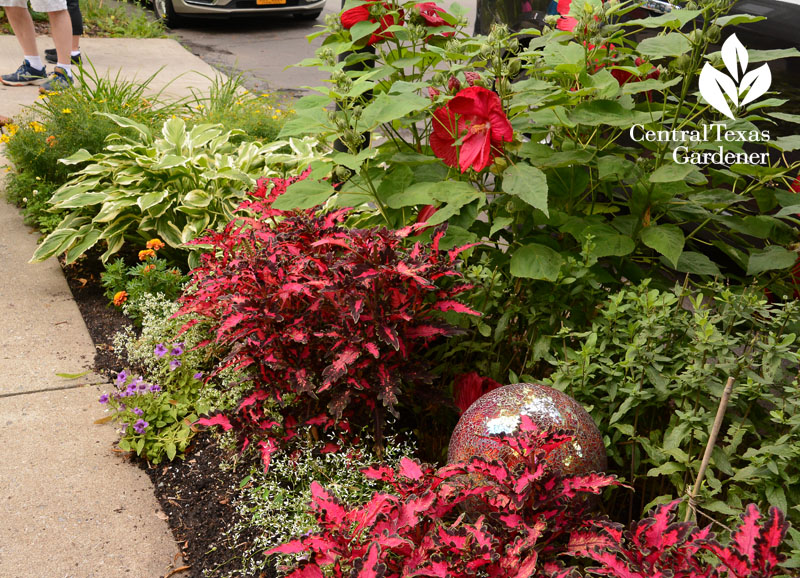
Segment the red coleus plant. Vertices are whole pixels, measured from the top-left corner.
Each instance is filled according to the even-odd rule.
[[[786,573],[780,566],[785,557],[777,552],[789,527],[783,515],[777,508],[772,507],[765,519],[754,504],[748,505],[738,528],[734,530],[728,545],[724,546],[714,539],[710,526],[701,529],[691,523],[675,522],[675,511],[680,500],[675,500],[669,504],[660,506],[647,518],[633,523],[628,531],[624,532],[621,526],[607,521],[588,522],[586,529],[573,532],[568,546],[570,555],[589,557],[598,566],[587,569],[590,574],[623,578],[717,578],[764,578]]]
[[[397,578],[404,576],[462,577],[466,576],[525,577],[540,571],[544,577],[568,576],[570,572],[555,561],[559,539],[565,544],[570,531],[580,527],[590,501],[579,497],[602,492],[605,487],[617,484],[613,477],[597,474],[559,478],[545,472],[545,455],[571,438],[564,432],[538,430],[529,418],[523,416],[519,436],[498,435],[498,440],[523,455],[524,459],[511,470],[503,461],[488,461],[479,458],[437,469],[404,457],[396,471],[383,465],[363,470],[367,477],[387,482],[393,489],[392,493],[376,492],[368,503],[362,506],[351,506],[341,503],[317,483],[313,483],[311,510],[319,527],[318,531],[273,549],[266,553],[304,553],[303,559],[288,578],[332,576],[338,578],[347,576]]]
[[[580,576],[577,566],[565,566],[589,558],[588,574],[621,578],[752,578],[778,575],[783,558],[778,552],[788,525],[775,507],[764,520],[755,506],[749,505],[727,547],[716,541],[709,528],[699,529],[692,523],[674,523],[674,511],[679,501],[657,508],[651,516],[633,523],[629,531],[605,518],[590,518],[591,494],[598,494],[606,487],[620,484],[612,477],[596,473],[564,477],[548,472],[544,465],[547,454],[572,438],[563,431],[539,431],[527,416],[522,418],[518,434],[494,436],[524,457],[513,469],[502,462],[478,458],[437,469],[404,457],[397,470],[381,465],[363,470],[367,477],[389,483],[394,492],[376,492],[365,506],[344,505],[317,483],[313,482],[311,510],[320,529],[265,553],[303,553],[302,559],[287,578],[323,577],[394,578],[421,576],[447,578],[471,576],[573,578]]]
[[[448,166],[459,167],[462,173],[471,167],[476,171],[480,171],[489,166],[497,155],[503,153],[503,142],[511,142],[513,138],[513,130],[504,111],[499,97],[496,93],[479,86],[471,86],[460,91],[449,101],[447,105],[436,110],[433,116],[433,129],[430,138],[430,145],[435,155],[444,161]]]
[[[395,17],[391,12],[393,6],[374,0],[344,11],[341,15],[341,24],[344,29],[349,30],[358,23],[366,21],[374,23],[378,22],[379,26],[377,30],[372,33],[366,44],[370,46],[394,36],[387,29],[396,24]]]
[[[438,249],[444,226],[434,232],[432,244],[407,246],[405,240],[414,227],[394,232],[386,229],[348,229],[341,225],[350,209],[324,214],[318,209],[286,212],[271,208],[275,197],[286,188],[287,181],[276,179],[262,183],[251,199],[242,205],[253,217],[241,214],[221,232],[197,241],[213,248],[191,274],[192,291],[183,296],[180,314],[194,313],[197,318],[186,325],[209,319],[216,328],[215,341],[231,350],[224,366],[254,367],[256,375],[253,388],[226,422],[246,436],[282,426],[289,436],[299,424],[323,413],[316,425],[337,425],[349,406],[380,423],[384,408],[393,414],[403,391],[429,378],[424,370],[423,354],[429,342],[457,331],[442,320],[440,312],[478,314],[454,299],[471,286],[457,283],[456,259],[462,247],[443,254]],[[281,402],[286,394],[292,394],[292,421],[281,423],[263,411],[267,400]],[[268,441],[262,448],[267,454],[277,448],[277,441]],[[447,288],[439,286],[448,277]],[[265,185],[274,184],[270,194]]]

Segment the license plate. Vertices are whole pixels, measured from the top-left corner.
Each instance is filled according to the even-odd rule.
[[[281,5],[286,4],[286,0],[256,0],[257,5]]]

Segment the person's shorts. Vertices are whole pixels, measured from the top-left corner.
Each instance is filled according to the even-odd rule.
[[[41,12],[55,12],[67,9],[66,0],[30,0],[31,7],[34,11]],[[28,7],[28,0],[0,0],[0,7]]]

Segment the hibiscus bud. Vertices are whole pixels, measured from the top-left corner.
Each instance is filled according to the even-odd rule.
[[[671,66],[680,72],[688,72],[692,65],[692,61],[691,57],[686,54],[682,54],[671,62]]]
[[[495,157],[494,165],[489,170],[494,174],[499,175],[503,173],[508,166],[508,161],[503,157]]]
[[[510,61],[508,65],[508,74],[513,77],[519,74],[521,70],[522,63],[520,59],[516,58]]]
[[[467,83],[471,86],[475,86],[476,82],[480,79],[480,75],[476,72],[472,71],[468,71],[464,73]]]
[[[428,88],[428,93],[429,97],[432,101],[436,99],[440,94],[440,91],[434,87],[430,86]]]
[[[519,47],[519,41],[515,38],[511,38],[508,43],[508,51],[514,54],[518,53]]]
[[[688,36],[689,40],[692,45],[700,45],[703,43],[704,39],[703,31],[701,29],[697,29],[690,32]]]
[[[325,47],[320,50],[318,54],[324,65],[329,66],[335,66],[335,60],[333,52],[330,48]]]
[[[487,44],[483,44],[480,49],[480,53],[483,58],[489,58],[494,52],[494,51],[491,45]]]
[[[717,25],[711,25],[707,31],[707,37],[710,43],[716,43],[720,41],[721,35],[721,28]]]
[[[351,113],[352,119],[356,120],[360,119],[361,116],[363,111],[363,107],[358,105],[352,108]]]
[[[352,173],[348,168],[341,165],[337,165],[334,170],[334,176],[336,182],[346,182],[350,177]]]
[[[560,15],[547,15],[544,19],[546,25],[550,28],[555,28],[557,24],[561,17]]]
[[[498,91],[501,96],[507,95],[511,93],[511,84],[508,78],[505,77],[496,79],[496,86]]]
[[[454,93],[461,89],[461,84],[459,80],[455,77],[451,77],[448,81],[447,87],[449,92]]]
[[[695,2],[691,1],[690,1],[685,5],[686,9],[691,10],[695,10],[697,9],[697,5]]]
[[[462,46],[460,42],[456,40],[449,40],[445,45],[445,51],[451,53],[456,54],[460,54],[462,51]]]

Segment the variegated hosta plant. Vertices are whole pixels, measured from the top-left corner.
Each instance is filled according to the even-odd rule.
[[[83,167],[49,199],[55,210],[69,210],[54,232],[46,237],[33,256],[34,263],[65,252],[68,264],[99,243],[105,250],[101,258],[104,262],[129,242],[139,243],[153,237],[162,238],[171,248],[184,250],[190,264],[195,263],[198,247],[185,248],[184,244],[209,229],[222,228],[232,217],[232,213],[261,176],[282,176],[298,165],[301,169],[316,157],[315,140],[308,138],[262,144],[258,142],[244,142],[237,146],[229,141],[241,131],[228,131],[221,125],[201,124],[189,129],[181,118],[172,118],[165,122],[160,135],[155,135],[145,126],[124,117],[105,114],[123,128],[132,129],[135,134],[133,138],[116,134],[110,136],[105,150],[93,156],[83,149],[61,162]]]

